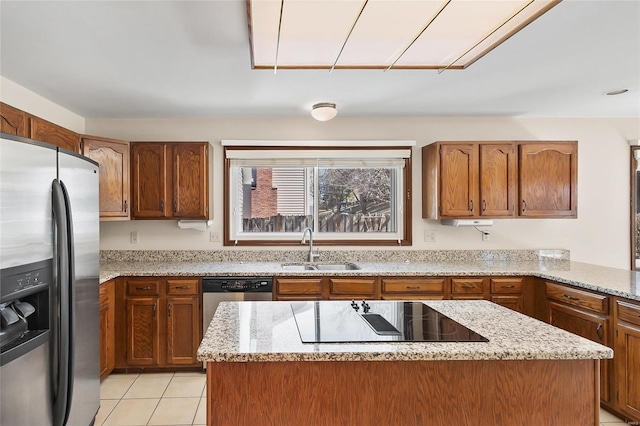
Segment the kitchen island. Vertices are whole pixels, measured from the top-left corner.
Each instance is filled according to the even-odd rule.
[[[198,349],[198,359],[207,363],[207,424],[212,425],[225,424],[244,425],[353,425],[536,425],[547,424],[578,425],[597,425],[599,413],[599,360],[613,357],[611,349],[486,301],[420,301],[486,338],[488,342],[454,342],[302,343],[290,302],[222,302]]]

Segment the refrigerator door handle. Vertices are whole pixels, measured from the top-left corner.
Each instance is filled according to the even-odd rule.
[[[68,419],[73,391],[73,377],[74,335],[73,330],[74,322],[73,284],[75,277],[73,261],[74,257],[72,219],[68,196],[64,184],[56,179],[52,185],[52,205],[55,229],[58,269],[56,288],[59,310],[58,316],[53,320],[59,322],[54,326],[59,330],[53,336],[59,340],[51,346],[59,352],[51,358],[57,361],[57,365],[52,366],[54,398],[53,415],[53,426],[64,426]]]

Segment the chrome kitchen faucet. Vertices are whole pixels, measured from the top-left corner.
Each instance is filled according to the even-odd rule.
[[[321,255],[317,254],[319,253],[313,253],[313,232],[311,228],[310,227],[306,227],[303,231],[301,243],[305,244],[306,240],[305,236],[308,230],[309,236],[309,250],[308,261],[312,262]]]

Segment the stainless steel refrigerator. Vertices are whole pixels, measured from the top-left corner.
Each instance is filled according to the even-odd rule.
[[[40,142],[0,133],[0,425],[16,426],[73,425],[92,425],[99,406],[99,221],[98,164],[78,154]]]

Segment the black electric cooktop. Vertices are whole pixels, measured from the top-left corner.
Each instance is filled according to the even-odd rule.
[[[421,302],[387,301],[317,301],[313,302],[291,302],[291,307],[300,336],[303,343],[328,343],[383,342],[387,341],[400,342],[487,342],[487,339],[450,318]]]

